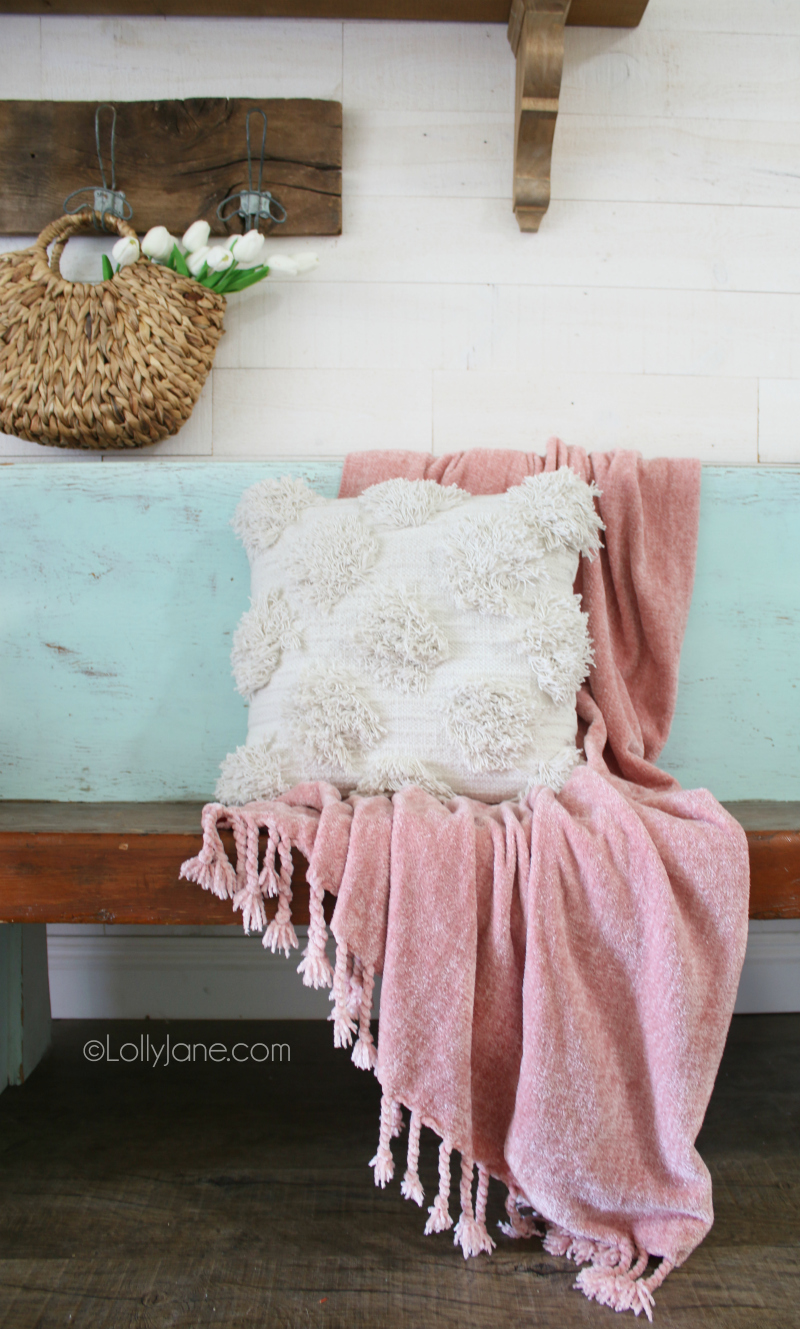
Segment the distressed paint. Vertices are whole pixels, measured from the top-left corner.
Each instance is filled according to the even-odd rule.
[[[271,472],[301,474],[323,494],[336,495],[340,465],[189,464],[150,465],[133,462],[126,465],[16,465],[0,469],[0,670],[0,796],[69,800],[202,798],[213,790],[217,765],[232,743],[243,741],[246,725],[245,705],[234,690],[229,661],[231,633],[248,602],[249,576],[246,557],[228,525],[243,488]]]
[[[269,474],[302,474],[321,494],[336,495],[340,463],[193,462],[164,465],[17,465],[0,468],[0,540],[3,574],[0,594],[0,798],[111,800],[203,799],[212,793],[219,761],[246,733],[245,707],[234,690],[228,658],[232,631],[248,601],[247,561],[228,524],[245,486]],[[797,679],[800,650],[800,578],[796,571],[796,538],[800,523],[800,470],[705,468],[701,528],[695,591],[684,650],[676,720],[662,763],[687,785],[708,785],[720,798],[800,799],[800,726]]]

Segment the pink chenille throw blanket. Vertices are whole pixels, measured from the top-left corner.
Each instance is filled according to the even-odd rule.
[[[291,849],[307,856],[311,926],[300,970],[310,985],[332,984],[334,1038],[362,1068],[374,1067],[383,1091],[374,1180],[383,1187],[394,1177],[392,1142],[410,1112],[403,1195],[423,1205],[418,1163],[420,1128],[430,1127],[441,1137],[438,1192],[429,1205],[426,1232],[453,1231],[466,1257],[494,1249],[484,1218],[490,1177],[508,1186],[506,1237],[529,1236],[545,1225],[545,1248],[583,1265],[575,1286],[603,1305],[652,1317],[653,1294],[671,1268],[683,1262],[712,1225],[711,1181],[694,1144],[709,1100],[731,1016],[746,943],[749,878],[745,833],[706,790],[686,791],[653,765],[667,737],[675,704],[679,657],[691,597],[698,527],[700,466],[693,461],[643,460],[634,452],[587,454],[552,440],[546,455],[474,450],[441,458],[399,451],[351,455],[345,464],[340,497],[394,476],[456,484],[476,494],[500,492],[531,474],[567,464],[599,489],[606,548],[593,563],[583,559],[577,582],[594,642],[595,665],[578,698],[579,735],[586,757],[559,794],[537,787],[524,802],[488,806],[463,797],[444,803],[412,786],[390,797],[342,797],[328,784],[301,785],[274,801],[230,809],[213,803],[203,811],[204,848],[182,873],[242,909],[246,927],[265,928],[264,897],[278,895],[278,912],[265,929],[265,944],[287,950],[297,944],[291,921]],[[331,926],[337,944],[335,969],[327,959],[323,891],[338,896]],[[383,974],[378,1045],[373,1044],[370,1020],[374,974]],[[238,853],[233,870],[217,830],[232,826]],[[461,1154],[456,1205],[451,1194],[451,1153]],[[259,829],[268,833],[268,850],[259,862]]]

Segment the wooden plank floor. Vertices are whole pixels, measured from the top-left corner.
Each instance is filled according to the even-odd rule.
[[[358,1329],[533,1325],[564,1329],[627,1323],[573,1291],[574,1266],[544,1254],[538,1241],[510,1242],[499,1236],[495,1256],[465,1263],[448,1236],[424,1238],[422,1212],[401,1199],[397,1180],[383,1193],[374,1188],[368,1163],[376,1144],[379,1085],[332,1048],[330,1026],[322,1022],[145,1022],[58,1022],[53,1049],[26,1084],[0,1096],[0,1327],[7,1329],[48,1329],[69,1324],[84,1329],[195,1329],[199,1326]],[[705,1243],[657,1294],[656,1325],[684,1329],[789,1329],[800,1324],[800,1015],[736,1017],[700,1144],[714,1177],[716,1224]],[[149,1034],[151,1048],[163,1045],[167,1031],[172,1043],[289,1043],[291,1062],[148,1065],[85,1061],[81,1048],[91,1038],[108,1039],[112,1052]],[[435,1143],[425,1131],[420,1170],[429,1200],[435,1190]],[[490,1204],[492,1226],[501,1213],[501,1190],[493,1187]],[[405,1146],[405,1135],[393,1145],[398,1163]]]

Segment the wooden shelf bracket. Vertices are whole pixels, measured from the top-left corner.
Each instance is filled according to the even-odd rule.
[[[516,59],[516,87],[513,206],[521,231],[537,231],[549,204],[552,147],[558,110],[564,52],[564,29],[571,0],[513,0],[508,24],[508,38]]]

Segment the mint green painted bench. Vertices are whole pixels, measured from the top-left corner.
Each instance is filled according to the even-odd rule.
[[[245,707],[233,688],[229,663],[230,637],[248,600],[248,562],[228,526],[239,495],[254,480],[290,471],[330,497],[338,492],[340,463],[168,463],[136,460],[111,464],[97,462],[0,465],[0,799],[74,802],[203,800],[213,793],[219,760],[246,734]],[[695,589],[683,655],[676,719],[661,764],[687,786],[708,786],[722,800],[800,800],[800,704],[797,691],[800,654],[800,580],[796,555],[800,520],[800,469],[707,468],[703,472],[701,526]],[[46,954],[41,924],[0,926],[0,1085],[28,1072],[46,1042]]]

